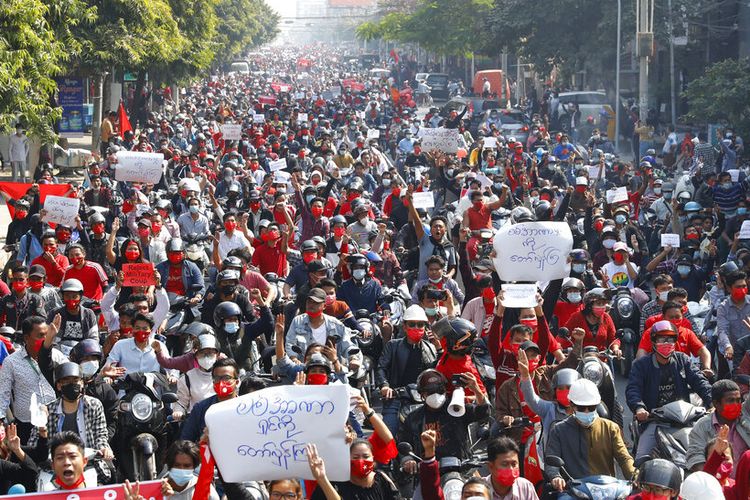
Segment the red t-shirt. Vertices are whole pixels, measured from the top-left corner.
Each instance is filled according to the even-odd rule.
[[[166,287],[167,292],[171,292],[184,297],[185,293],[184,284],[182,274],[182,266],[176,266],[168,265],[168,276],[167,280]]]
[[[281,245],[280,243],[272,247],[265,245],[258,246],[255,250],[252,260],[252,264],[260,269],[260,274],[264,275],[268,273],[275,273],[281,277],[287,276],[287,261],[286,254],[281,251]]]
[[[616,330],[611,316],[605,312],[601,318],[598,331],[595,337],[592,333],[584,316],[583,310],[573,314],[564,326],[571,331],[575,328],[582,328],[585,333],[583,342],[583,346],[595,346],[600,350],[604,350],[608,348],[612,345],[620,345],[620,340],[616,338]]]
[[[565,326],[573,314],[583,309],[583,304],[581,303],[576,304],[568,302],[558,301],[555,306],[553,314],[557,318],[558,322],[557,323],[559,327]]]
[[[481,390],[486,393],[486,390],[482,382],[481,377],[469,354],[461,358],[451,358],[446,351],[438,362],[435,368],[446,377],[449,382],[447,389],[448,394],[452,394],[454,387],[450,382],[453,375],[468,372],[474,375]],[[466,387],[464,389],[466,397],[474,395],[470,388]]]
[[[644,331],[648,330],[652,327],[655,322],[663,320],[663,313],[659,313],[655,315],[650,317],[646,321],[644,325]],[[687,318],[683,317],[681,321],[678,326],[692,331],[692,325]]]
[[[82,283],[84,290],[84,296],[93,300],[100,300],[103,296],[103,289],[107,284],[108,280],[106,274],[101,266],[96,262],[85,261],[84,266],[79,270],[72,266],[67,269],[65,274],[63,280],[72,279],[78,279]]]
[[[678,327],[678,336],[677,343],[675,347],[676,351],[695,356],[698,356],[698,353],[704,345],[692,330],[681,327]],[[650,336],[651,332],[651,328],[647,328],[642,335],[638,348],[643,350],[647,353],[651,353],[653,349]]]
[[[67,257],[65,255],[59,254],[55,255],[55,262],[53,263],[44,258],[44,253],[36,258],[31,263],[31,265],[40,265],[44,267],[46,272],[46,281],[50,284],[56,287],[61,286],[66,270],[70,264]]]
[[[492,228],[491,217],[492,212],[485,203],[479,211],[473,205],[465,211],[469,220],[469,229],[473,230],[477,230],[485,228]]]

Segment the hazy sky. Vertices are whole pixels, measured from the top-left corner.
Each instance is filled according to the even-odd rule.
[[[270,6],[283,16],[294,16],[296,12],[296,2],[299,0],[266,0],[269,6]]]

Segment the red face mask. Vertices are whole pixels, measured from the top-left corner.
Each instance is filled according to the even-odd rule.
[[[141,330],[133,332],[133,335],[136,341],[140,343],[147,341],[150,335],[150,331],[146,330],[145,331]]]
[[[65,305],[68,310],[72,310],[76,309],[79,305],[81,301],[81,299],[68,299],[64,301]]]
[[[128,261],[134,261],[140,257],[140,252],[137,250],[126,250],[125,252],[125,256]]]
[[[666,358],[670,356],[675,350],[675,344],[671,343],[660,343],[656,345],[656,351],[662,356]]]
[[[226,397],[232,394],[234,390],[234,386],[231,381],[227,381],[221,380],[223,381],[216,382],[212,385],[217,396],[222,397]]]
[[[323,209],[324,208],[315,206],[316,207],[311,207],[310,211],[313,216],[313,217],[318,218],[323,214]]]
[[[70,241],[71,236],[69,232],[65,231],[66,232],[58,232],[56,235],[58,241],[62,243],[66,243]]]
[[[416,327],[407,327],[406,332],[407,338],[414,343],[421,341],[424,335],[424,328]]]
[[[317,255],[316,253],[304,253],[303,256],[303,261],[307,264],[316,259]]]
[[[18,219],[24,219],[29,214],[25,211],[16,211],[15,214],[15,218]]]
[[[353,193],[349,193],[348,197],[348,201],[350,201],[350,202],[360,197],[360,194],[356,192],[351,192]]]
[[[169,253],[168,256],[168,260],[173,264],[181,264],[184,258],[183,254],[180,252],[176,252],[174,253]]]
[[[132,335],[132,327],[121,327],[119,331],[121,337],[124,338],[130,338]]]
[[[536,331],[538,326],[538,321],[536,317],[534,318],[530,318],[520,319],[520,323],[523,325],[530,327],[533,331]]]
[[[592,311],[595,316],[600,317],[604,314],[606,310],[606,306],[592,306]]]
[[[731,295],[733,300],[738,301],[744,300],[746,295],[747,295],[747,287],[742,287],[744,288],[732,288]]]
[[[596,232],[599,233],[601,232],[604,226],[604,221],[601,219],[599,219],[594,222],[593,226]]]
[[[334,227],[333,230],[334,236],[338,238],[343,237],[346,231],[346,228],[342,227]]]
[[[150,229],[146,227],[144,228],[140,228],[139,226],[138,230],[138,234],[141,239],[145,239],[149,237],[150,235]]]
[[[520,349],[520,345],[522,344],[515,343],[511,343],[510,346],[510,348],[511,352],[517,356]]]
[[[742,403],[730,403],[724,405],[720,413],[723,418],[730,421],[734,421],[741,415],[742,411]]]
[[[320,311],[307,311],[306,313],[309,317],[313,319],[318,318],[323,314],[322,310]]]
[[[582,185],[576,185],[575,187],[575,191],[579,193],[583,193],[586,191],[587,187],[588,186]],[[598,220],[597,222],[599,222]],[[595,225],[596,227],[596,224]]]
[[[84,262],[84,258],[82,257],[71,257],[69,260],[73,266],[77,266]]]
[[[44,340],[45,339],[36,339],[38,340],[34,340],[32,347],[32,351],[35,352],[39,352],[43,344]]]
[[[307,385],[328,385],[328,374],[315,373],[314,374],[310,374],[306,376]]]
[[[326,307],[329,307],[333,305],[336,299],[334,295],[326,295],[325,304]]]
[[[520,471],[518,467],[513,467],[511,468],[497,469],[494,474],[494,478],[497,482],[503,486],[508,487],[512,486],[515,481],[520,475]]]
[[[670,497],[668,495],[664,495],[658,494],[651,492],[641,492],[640,494],[642,500],[669,500]]]
[[[400,195],[400,191],[401,191],[399,187],[395,187],[397,188],[393,188],[392,193],[392,195],[396,198],[398,198]]]
[[[374,462],[371,460],[358,459],[350,461],[351,465],[351,475],[362,478],[365,477],[374,470]]]
[[[555,392],[556,396],[556,400],[557,400],[559,404],[565,407],[570,407],[569,393],[570,389],[562,389],[558,388]]]
[[[156,235],[160,233],[161,232],[162,224],[156,223],[152,223],[152,230],[154,235]]]
[[[12,285],[13,288],[16,293],[20,294],[24,292],[25,291],[27,287],[27,283],[22,281],[14,281]]]
[[[236,228],[236,223],[234,222],[228,221],[224,223],[225,230],[228,232],[231,232],[235,230]]]
[[[44,281],[29,281],[29,288],[31,288],[31,290],[35,292],[39,292],[44,286]]]
[[[617,265],[622,265],[624,262],[624,255],[623,255],[618,252],[613,255],[613,262]]]
[[[44,247],[44,251],[49,253],[51,254],[55,254],[57,251],[57,245],[45,245]]]
[[[487,301],[492,301],[495,299],[496,295],[494,291],[491,287],[488,287],[483,289],[481,294],[483,298]]]
[[[484,202],[482,201],[475,201],[473,202],[473,206],[476,210],[480,210],[483,208],[484,204]]]
[[[530,373],[533,373],[539,365],[539,359],[534,359],[536,360],[528,360],[528,368]]]
[[[93,225],[91,229],[94,234],[99,235],[103,234],[105,232],[105,228],[103,223],[98,223]]]

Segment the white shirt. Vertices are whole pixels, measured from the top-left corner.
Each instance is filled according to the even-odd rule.
[[[672,148],[676,146],[677,146],[677,136],[675,132],[671,132],[668,136],[663,146],[662,153],[665,154],[670,153]]]
[[[9,161],[14,162],[26,162],[29,151],[29,141],[26,135],[22,134],[23,135],[11,134],[9,141]]]
[[[151,345],[153,341],[153,336],[148,341],[144,350],[141,350],[135,343],[135,338],[130,338],[122,339],[117,341],[110,352],[106,364],[109,365],[117,364],[117,366],[126,368],[127,373],[156,373],[160,372],[160,366],[157,360],[156,354]],[[166,346],[162,345],[161,349],[165,352],[167,352]]]
[[[609,278],[608,283],[610,288],[627,287],[631,289],[634,288],[634,280],[629,276],[627,264],[617,265],[613,262],[609,262],[603,266],[603,268]],[[629,264],[632,266],[637,274],[640,268],[633,263]]]
[[[213,387],[212,373],[199,368],[194,368],[181,375],[177,383],[177,391],[178,403],[184,413],[186,414],[193,409],[194,405],[202,400],[215,394]],[[188,388],[187,380],[188,376],[190,383]]]
[[[242,232],[235,230],[230,238],[225,231],[220,234],[218,250],[220,258],[223,261],[227,256],[230,251],[236,248],[243,248],[252,246]]]

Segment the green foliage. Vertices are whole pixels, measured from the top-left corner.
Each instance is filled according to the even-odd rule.
[[[3,0],[0,4],[0,128],[5,129],[11,126],[19,119],[23,122],[32,134],[42,137],[50,137],[52,133],[52,125],[60,116],[60,111],[51,106],[51,98],[56,89],[55,76],[60,74],[67,55],[66,48],[62,40],[57,39],[47,20],[48,8],[39,0]]]
[[[715,64],[707,68],[704,75],[690,83],[683,96],[688,102],[690,111],[685,118],[694,123],[722,123],[732,126],[741,135],[747,137],[750,132],[750,82],[750,61],[746,58],[739,60],[726,60]]]
[[[217,0],[216,13],[221,22],[214,41],[217,45],[215,64],[226,64],[240,56],[247,50],[272,40],[278,33],[279,16],[267,6],[264,0]]]

